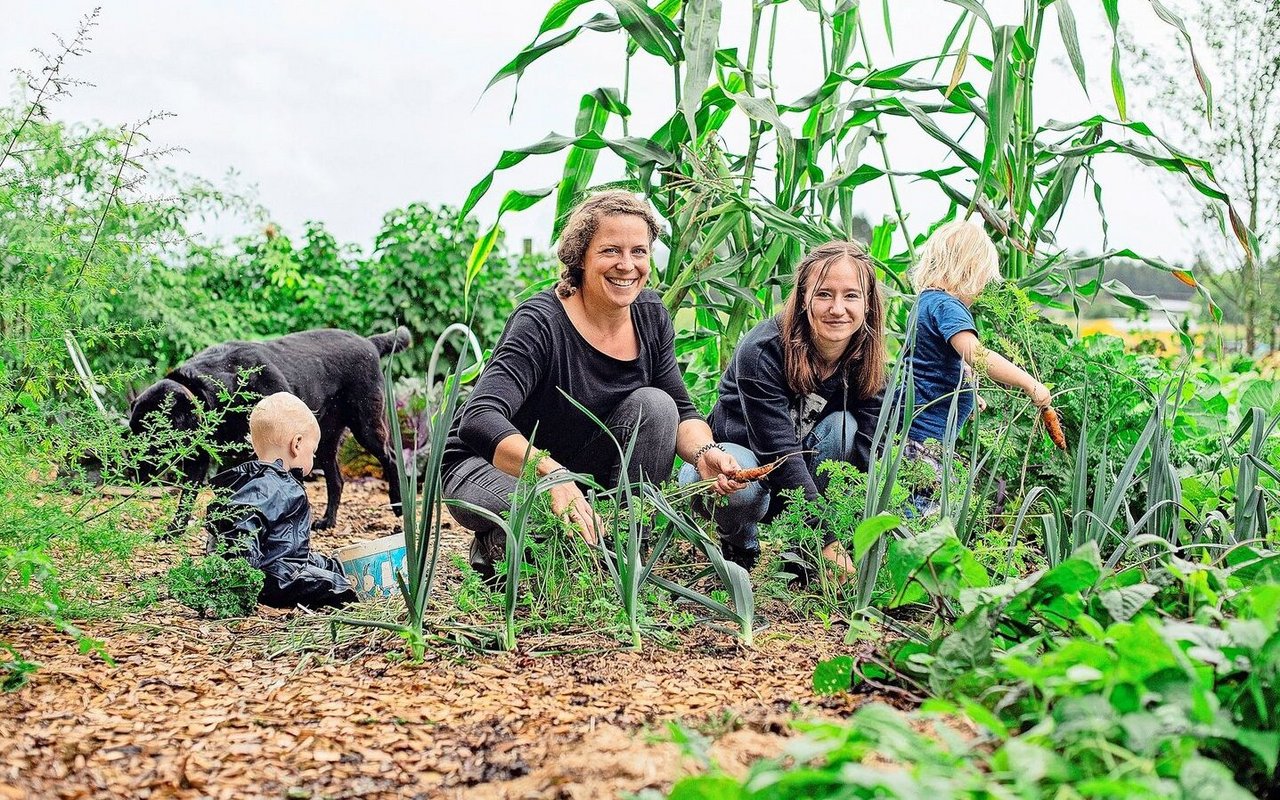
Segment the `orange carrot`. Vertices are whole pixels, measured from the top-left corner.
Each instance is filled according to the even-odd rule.
[[[1049,437],[1056,447],[1064,451],[1068,450],[1066,440],[1061,424],[1058,413],[1051,407],[1045,407],[1041,413],[1042,419]]]
[[[725,473],[730,480],[740,482],[749,482],[762,479],[783,463],[786,459],[809,451],[797,451],[780,457],[768,464],[752,468],[735,470]]]
[[[762,479],[775,469],[780,464],[781,460],[779,460],[766,465],[747,469],[733,470],[725,474],[730,480],[740,482],[748,482]]]

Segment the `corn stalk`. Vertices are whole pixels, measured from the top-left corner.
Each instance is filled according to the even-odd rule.
[[[1207,163],[1157,136],[1143,123],[1129,119],[1118,43],[1110,67],[1114,111],[1067,123],[1044,117],[1034,102],[1039,56],[1053,19],[1074,73],[1087,93],[1086,70],[1070,0],[1025,1],[1021,24],[996,26],[980,0],[939,0],[936,11],[958,6],[958,20],[938,51],[886,67],[873,63],[874,45],[860,3],[801,0],[798,5],[760,0],[724,6],[720,0],[664,0],[651,6],[637,0],[562,0],[551,7],[533,41],[493,77],[490,87],[512,79],[582,33],[623,35],[627,92],[602,87],[583,96],[573,136],[550,135],[534,145],[506,151],[463,203],[464,215],[491,189],[496,174],[532,156],[565,152],[565,175],[555,187],[509,191],[499,204],[498,218],[471,254],[469,279],[476,275],[497,238],[501,217],[556,194],[556,228],[584,191],[602,184],[627,186],[647,195],[668,223],[666,264],[655,269],[655,279],[671,312],[693,306],[696,324],[680,331],[679,350],[710,370],[723,368],[743,331],[772,309],[788,274],[806,248],[831,239],[867,235],[854,209],[854,191],[883,181],[893,197],[892,224],[884,227],[877,259],[884,279],[902,290],[917,238],[933,226],[916,223],[910,231],[898,184],[905,179],[935,187],[949,203],[944,219],[977,213],[1003,244],[1006,273],[1044,300],[1064,292],[1082,299],[1105,293],[1134,306],[1148,302],[1105,274],[1106,259],[1130,252],[1107,247],[1101,189],[1093,178],[1094,159],[1115,154],[1173,173],[1222,209],[1247,259],[1255,258],[1257,242]],[[810,18],[823,68],[810,91],[788,101],[773,70],[780,8]],[[632,91],[631,57],[663,59],[674,75],[669,116],[647,136],[636,136],[624,96]],[[1054,234],[1064,209],[1091,184],[1103,218],[1104,252],[1088,258],[1070,258]],[[916,127],[948,150],[947,162],[925,170],[901,171],[891,168],[899,122]],[[608,148],[625,163],[622,181],[599,180],[595,153]],[[721,21],[730,13],[748,15],[746,41],[723,42]],[[1141,258],[1147,264],[1207,292],[1191,272],[1153,258]],[[1118,0],[1099,0],[1114,37],[1119,25]],[[1190,42],[1182,21],[1154,0],[1156,13]],[[573,11],[588,4],[603,9],[582,23],[570,25]],[[1210,86],[1193,54],[1190,63],[1204,95],[1211,98]],[[965,79],[971,72],[986,76],[984,89]],[[936,77],[945,63],[952,64],[948,81]],[[746,141],[743,153],[730,151],[732,141]],[[967,31],[958,50],[953,48],[961,30]],[[866,159],[872,141],[879,157]],[[616,123],[624,135],[608,135]]]

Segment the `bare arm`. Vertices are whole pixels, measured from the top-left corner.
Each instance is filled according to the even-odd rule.
[[[1022,389],[1036,406],[1043,408],[1049,405],[1051,398],[1050,392],[1042,383],[998,353],[984,347],[972,331],[962,331],[950,337],[950,344],[968,365],[999,383],[1012,388]]]

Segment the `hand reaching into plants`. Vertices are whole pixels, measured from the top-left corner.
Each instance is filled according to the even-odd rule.
[[[822,554],[839,572],[837,580],[843,585],[853,578],[856,572],[856,568],[850,556],[841,543],[837,540],[832,542],[822,549]]]
[[[698,459],[696,467],[700,477],[706,480],[715,479],[716,483],[712,488],[715,493],[721,495],[729,495],[745,487],[746,483],[729,479],[728,474],[736,471],[741,468],[735,458],[727,452],[716,448],[712,448],[705,451]]]
[[[605,524],[598,516],[577,484],[572,481],[553,486],[549,490],[552,511],[557,516],[565,519],[579,530],[584,540],[591,545],[595,545],[599,540],[600,535],[605,529]]]

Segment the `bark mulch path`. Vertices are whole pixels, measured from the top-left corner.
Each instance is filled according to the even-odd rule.
[[[549,657],[518,653],[465,657],[436,653],[417,666],[396,658],[405,648],[377,631],[326,645],[328,625],[300,612],[278,612],[262,607],[254,618],[236,621],[206,621],[167,598],[139,613],[85,625],[90,634],[103,640],[118,664],[110,669],[97,657],[77,654],[66,637],[43,628],[0,630],[0,637],[44,665],[24,690],[5,696],[0,726],[0,798],[401,798],[601,798],[667,787],[696,766],[665,738],[669,719],[701,730],[714,740],[711,755],[726,770],[740,774],[752,760],[780,753],[794,719],[844,717],[865,697],[818,698],[810,687],[815,663],[853,649],[842,643],[842,631],[796,619],[775,620],[749,651],[725,634],[702,626],[679,634],[679,645],[668,649],[648,641],[641,653],[611,650]],[[384,510],[385,484],[369,481],[348,483],[337,531],[316,533],[315,544],[322,550],[388,533],[394,519]],[[133,576],[120,576],[118,591],[127,591],[135,576],[161,574],[176,559],[180,546],[164,544],[140,553]],[[460,554],[465,539],[452,530],[445,547]],[[322,487],[312,483],[312,503],[323,506]],[[183,547],[198,548],[193,532]]]

